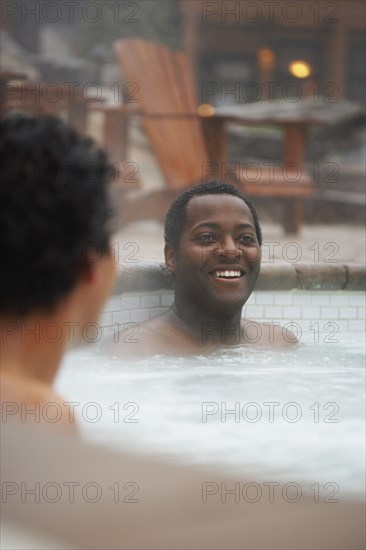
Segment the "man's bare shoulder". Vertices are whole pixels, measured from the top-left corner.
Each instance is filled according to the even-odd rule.
[[[172,319],[172,314],[168,311],[152,319],[138,323],[134,323],[134,338],[127,337],[121,332],[117,343],[113,344],[113,352],[124,356],[137,357],[144,357],[159,354],[177,354],[202,353],[204,347],[207,351],[212,351],[209,345],[193,341],[186,332],[181,330]],[[243,319],[241,323],[241,333],[242,343],[246,345],[262,346],[273,349],[292,349],[298,342],[296,336],[286,328],[274,323],[264,323]]]
[[[263,323],[246,319],[242,320],[242,333],[246,343],[250,343],[267,347],[286,349],[292,348],[298,344],[299,342],[296,336],[288,329],[276,323]]]
[[[71,410],[69,407],[52,388],[40,382],[31,380],[27,380],[3,373],[1,377],[1,410],[2,412],[1,421],[5,422],[10,419],[19,420],[24,423],[33,423],[70,432],[77,433],[77,426]]]
[[[177,347],[177,332],[170,320],[169,312],[164,312],[163,314],[148,320],[140,322],[135,322],[129,323],[130,329],[128,334],[126,330],[120,331],[116,342],[109,344],[113,346],[113,351],[127,356],[141,356],[163,353],[167,353],[172,351],[172,347]]]

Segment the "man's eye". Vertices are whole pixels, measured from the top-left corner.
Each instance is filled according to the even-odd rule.
[[[198,236],[198,240],[206,242],[212,242],[216,239],[215,238],[212,234],[205,233],[207,234],[202,234]]]
[[[238,239],[240,242],[248,244],[251,244],[256,242],[252,235],[241,235]]]

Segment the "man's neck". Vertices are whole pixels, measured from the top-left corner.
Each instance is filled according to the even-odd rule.
[[[241,307],[232,312],[215,312],[203,311],[199,305],[188,303],[188,301],[179,299],[177,295],[171,309],[175,317],[175,321],[179,328],[189,334],[191,338],[203,344],[221,344],[232,345],[239,344],[241,340]]]
[[[1,369],[2,373],[13,377],[36,381],[49,385],[52,384],[60,364],[66,345],[66,339],[63,331],[59,330],[59,337],[55,337],[55,331],[58,327],[58,323],[52,323],[52,325],[44,319],[40,318],[35,318],[30,320],[10,322],[1,322],[0,328],[2,335]]]

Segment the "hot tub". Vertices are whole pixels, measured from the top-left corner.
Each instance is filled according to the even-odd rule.
[[[364,267],[355,265],[263,265],[257,288],[244,308],[243,315],[256,321],[277,323],[297,334],[301,345],[289,351],[262,350],[254,346],[229,348],[206,356],[182,357],[157,356],[139,361],[123,361],[118,355],[118,338],[138,338],[138,323],[164,311],[172,303],[171,279],[160,264],[141,264],[121,274],[114,294],[101,317],[100,327],[90,327],[89,338],[94,344],[68,353],[57,381],[57,389],[72,405],[85,437],[115,448],[126,448],[186,463],[218,466],[237,479],[252,477],[258,480],[260,490],[284,481],[295,491],[297,487],[318,499],[334,502],[341,497],[363,498],[365,473],[365,421],[364,330],[365,326]],[[115,352],[104,352],[103,337],[116,336]]]

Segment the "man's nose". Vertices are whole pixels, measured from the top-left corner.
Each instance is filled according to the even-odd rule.
[[[219,254],[223,259],[228,260],[233,262],[238,261],[241,253],[240,248],[232,237],[228,236],[220,241]]]

